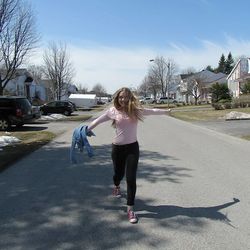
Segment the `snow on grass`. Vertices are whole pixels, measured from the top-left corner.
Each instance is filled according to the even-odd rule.
[[[2,136],[0,136],[0,152],[2,149],[2,147],[7,146],[7,145],[20,142],[21,141],[17,138],[12,136],[7,135],[9,134],[11,134],[7,132],[6,135]]]

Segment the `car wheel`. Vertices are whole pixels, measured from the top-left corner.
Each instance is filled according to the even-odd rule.
[[[41,111],[42,116],[43,115],[47,115],[47,112],[46,112],[42,110]]]
[[[11,125],[8,119],[6,118],[0,118],[0,129],[1,131],[5,131],[10,129]]]
[[[70,112],[66,110],[65,112],[64,110],[64,115],[67,116],[71,115],[70,114]]]

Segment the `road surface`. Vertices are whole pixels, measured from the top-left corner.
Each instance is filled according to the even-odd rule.
[[[69,164],[69,153],[73,124],[69,125],[69,130],[54,141],[21,160],[9,168],[0,175],[0,204],[1,208],[0,219],[0,249],[23,250],[52,250],[65,249],[69,250],[88,249],[180,249],[243,250],[250,249],[250,200],[249,195],[250,157],[249,150],[250,142],[202,127],[166,116],[149,116],[139,125],[138,136],[141,152],[138,174],[136,207],[139,217],[139,224],[133,225],[127,221],[125,201],[125,183],[122,181],[123,198],[115,199],[111,196],[112,186],[112,167],[110,157],[111,150],[110,143],[114,132],[109,122],[95,128],[96,137],[90,139],[95,155],[92,159],[83,154],[81,163],[74,165]]]

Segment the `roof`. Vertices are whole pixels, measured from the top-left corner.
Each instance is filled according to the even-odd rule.
[[[228,79],[230,78],[233,73],[234,73],[236,68],[237,68],[242,61],[244,63],[247,64],[247,72],[243,72],[246,73],[248,73],[249,75],[250,69],[250,58],[240,58],[237,62],[234,67],[231,71],[227,78]]]
[[[203,70],[199,72],[194,74],[187,78],[190,78],[188,79],[198,78],[202,79],[202,82],[205,83],[212,83],[223,79],[224,77],[226,83],[226,79],[227,75],[223,73],[219,72],[220,73],[214,73],[208,70]]]

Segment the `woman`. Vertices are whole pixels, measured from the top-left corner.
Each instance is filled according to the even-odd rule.
[[[129,88],[124,87],[117,91],[114,96],[114,106],[110,108],[102,115],[90,123],[88,127],[90,131],[100,124],[109,120],[113,120],[112,124],[116,130],[116,134],[112,144],[112,157],[114,172],[113,180],[114,184],[113,195],[116,197],[121,197],[120,187],[120,183],[126,172],[127,192],[127,208],[128,218],[130,223],[138,223],[138,218],[133,209],[136,191],[136,176],[139,157],[139,146],[137,140],[137,129],[138,121],[142,121],[144,116],[151,115],[158,115],[169,114],[170,110],[154,109],[145,109],[141,107],[138,100]]]

